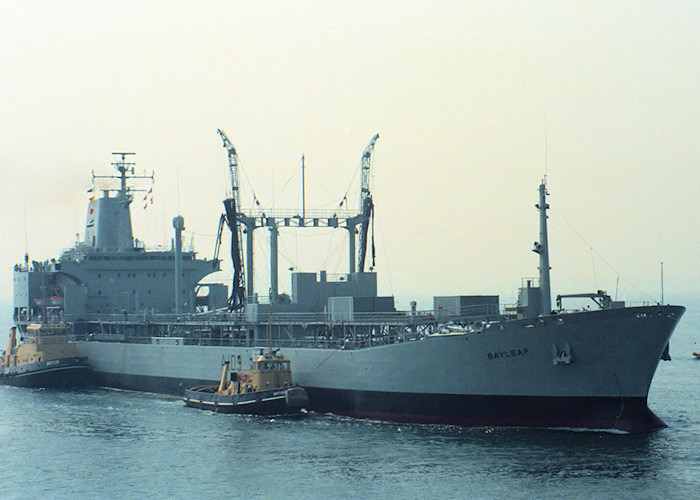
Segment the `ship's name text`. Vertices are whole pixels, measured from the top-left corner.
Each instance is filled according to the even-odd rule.
[[[489,360],[504,358],[509,358],[522,356],[527,355],[528,351],[527,347],[522,349],[512,349],[508,351],[490,352],[486,354]]]

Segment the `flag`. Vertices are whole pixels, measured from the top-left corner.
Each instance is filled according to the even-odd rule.
[[[153,205],[153,191],[152,186],[144,196],[143,200],[144,204],[144,211],[148,206],[149,204]]]

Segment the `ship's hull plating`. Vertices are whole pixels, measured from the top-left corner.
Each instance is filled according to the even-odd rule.
[[[85,358],[74,357],[34,363],[25,366],[11,367],[0,375],[0,384],[32,388],[62,388],[86,386],[92,384],[92,368],[86,364]]]
[[[588,429],[613,429],[626,432],[645,432],[665,426],[647,407],[648,390],[663,350],[684,308],[676,306],[651,306],[579,313],[494,323],[478,332],[430,336],[419,340],[354,350],[344,349],[284,348],[294,367],[294,382],[307,389],[310,410],[389,421],[467,425],[583,428]],[[100,383],[109,386],[166,393],[182,394],[185,388],[217,381],[222,358],[240,357],[246,361],[257,351],[253,348],[227,347],[173,346],[93,342],[83,342],[78,345],[94,366]]]
[[[501,396],[475,395],[389,393],[321,389],[308,389],[310,401],[323,401],[322,405],[313,407],[315,411],[375,420],[399,422],[467,426],[492,426],[602,430],[615,430],[632,433],[648,432],[667,426],[648,408],[646,398]]]
[[[285,389],[281,388],[238,394],[216,394],[216,385],[186,389],[183,400],[187,406],[222,413],[242,414],[268,416],[299,416],[304,406],[309,402],[304,390],[300,388]],[[290,395],[287,391],[292,391]]]

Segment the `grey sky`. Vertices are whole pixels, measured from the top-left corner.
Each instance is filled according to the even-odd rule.
[[[697,2],[554,2],[324,2],[0,2],[0,179],[3,190],[1,298],[11,300],[11,264],[21,261],[25,248],[25,219],[31,259],[54,258],[82,232],[91,170],[108,173],[111,151],[136,151],[137,168],[156,171],[155,204],[147,210],[133,204],[135,236],[157,246],[169,239],[178,204],[201,256],[212,257],[216,226],[227,181],[226,155],[215,129],[223,128],[237,147],[246,176],[263,204],[288,209],[300,205],[299,157],[306,155],[308,208],[333,208],[348,190],[352,206],[357,206],[359,156],[374,133],[380,133],[373,164],[380,293],[397,295],[398,306],[434,295],[500,293],[504,302],[513,301],[521,277],[537,274],[537,256],[529,250],[537,238],[536,187],[547,169],[552,208],[550,223],[553,294],[603,288],[635,301],[659,298],[659,262],[664,261],[667,296],[697,293],[700,276],[700,9]],[[283,236],[280,286],[289,291],[288,266],[308,271],[344,272],[347,264],[344,234],[328,235],[322,232]],[[255,237],[260,253],[258,283],[266,282],[265,234]]]

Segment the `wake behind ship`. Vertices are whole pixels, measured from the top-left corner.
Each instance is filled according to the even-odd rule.
[[[14,321],[21,333],[42,313],[38,305],[47,297],[55,298],[55,314],[68,326],[82,356],[87,356],[98,382],[106,386],[182,395],[186,387],[216,383],[223,362],[240,371],[262,346],[282,348],[295,367],[293,382],[306,390],[309,410],[388,421],[483,426],[516,426],[645,432],[665,426],[647,407],[647,396],[656,367],[684,308],[670,305],[627,307],[604,293],[559,295],[553,310],[549,281],[546,182],[539,186],[540,237],[533,250],[539,255],[539,277],[523,280],[516,307],[503,307],[497,295],[436,297],[431,311],[397,311],[392,297],[377,296],[377,273],[365,270],[374,205],[369,187],[370,158],[379,135],[375,135],[361,156],[361,182],[359,210],[347,210],[241,210],[237,152],[224,132],[219,131],[228,154],[232,190],[219,224],[219,243],[225,226],[230,229],[233,276],[230,293],[224,284],[202,284],[203,278],[220,269],[219,248],[213,260],[199,259],[193,250],[182,249],[183,217],[173,218],[174,242],[171,249],[148,250],[133,237],[129,207],[137,191],[130,183],[139,180],[125,152],[114,163],[121,186],[89,202],[84,239],[55,260],[15,266]],[[290,296],[278,293],[277,242],[280,227],[309,231],[321,227],[348,231],[348,273],[340,275],[292,272]],[[270,297],[257,295],[253,281],[253,233],[260,230],[270,231]],[[574,297],[591,299],[596,311],[566,311],[563,302]]]

